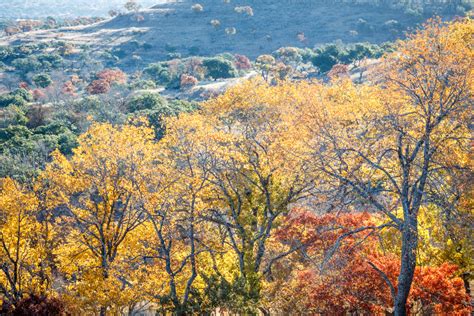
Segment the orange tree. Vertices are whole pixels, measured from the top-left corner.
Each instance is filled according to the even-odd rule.
[[[283,276],[284,281],[281,286],[286,288],[282,295],[276,298],[273,304],[283,310],[294,310],[295,305],[312,312],[326,314],[363,313],[382,313],[392,311],[393,300],[387,283],[380,275],[380,270],[394,285],[400,270],[400,264],[395,253],[388,252],[377,243],[381,236],[373,231],[367,231],[366,227],[376,227],[379,219],[367,213],[354,213],[317,215],[312,211],[296,209],[289,214],[287,222],[279,228],[276,234],[277,241],[284,244],[293,243],[305,243],[305,248],[293,255],[291,271]],[[457,266],[448,263],[444,263],[439,266],[429,266],[417,267],[414,274],[414,284],[408,300],[410,312],[416,312],[443,314],[469,314],[469,298],[464,289],[462,279],[456,276]],[[326,261],[327,253],[333,251],[336,243],[340,250]],[[340,236],[347,236],[343,240]]]

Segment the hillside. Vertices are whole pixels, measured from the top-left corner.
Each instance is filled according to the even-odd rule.
[[[66,18],[71,17],[86,16],[90,17],[95,16],[99,16],[104,17],[108,15],[108,11],[112,9],[118,9],[123,7],[124,1],[122,0],[98,0],[94,1],[80,0],[36,0],[32,1],[26,0],[13,0],[9,1],[0,1],[0,18],[7,18],[11,19],[24,18],[45,18],[49,16],[53,16],[56,18]],[[144,6],[156,4],[157,1],[153,0],[141,0],[140,3]]]
[[[284,1],[273,2],[240,0],[227,3],[215,0],[201,0],[202,11],[192,8],[194,1],[185,0],[180,2],[169,1],[135,13],[122,14],[116,17],[97,24],[84,27],[63,28],[58,30],[42,30],[18,34],[0,39],[0,44],[19,44],[27,42],[62,40],[78,44],[87,44],[99,47],[113,49],[115,55],[122,59],[124,68],[140,61],[146,63],[163,59],[170,54],[193,55],[213,55],[224,52],[245,54],[252,58],[264,53],[268,53],[284,46],[309,47],[339,40],[346,42],[360,42],[365,41],[380,43],[402,37],[405,31],[416,26],[422,19],[405,13],[401,10],[390,9],[366,5],[337,4],[324,1],[303,1],[291,3]]]

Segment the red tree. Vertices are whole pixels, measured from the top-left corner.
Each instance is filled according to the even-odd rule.
[[[242,70],[247,70],[252,68],[252,65],[248,57],[247,57],[243,55],[235,54],[235,65],[237,69]]]
[[[99,80],[95,80],[88,85],[87,88],[88,93],[91,94],[95,95],[96,94],[100,94],[107,93],[110,89],[110,84],[108,81],[101,79]]]
[[[105,69],[101,71],[96,75],[98,79],[107,81],[110,84],[114,83],[123,84],[126,82],[126,74],[122,71],[118,69]]]
[[[377,231],[370,227],[376,227],[376,218],[367,213],[351,213],[338,216],[333,214],[318,216],[311,212],[303,210],[296,210],[291,212],[287,221],[278,231],[276,236],[283,244],[305,243],[304,254],[300,259],[307,268],[294,272],[293,292],[304,298],[303,302],[310,311],[326,314],[367,313],[377,313],[390,312],[393,305],[393,295],[396,291],[396,283],[400,268],[398,255],[390,253],[383,253],[379,247]],[[436,314],[447,314],[468,315],[470,310],[468,303],[469,298],[465,291],[462,279],[456,276],[456,266],[446,263],[438,267],[417,267],[413,286],[409,299],[409,311]],[[311,258],[310,262],[324,263],[322,270],[315,268],[314,264],[308,264],[308,258]],[[392,290],[388,284],[387,279],[394,285]]]

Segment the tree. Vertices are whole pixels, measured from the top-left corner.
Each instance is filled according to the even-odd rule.
[[[7,107],[11,105],[14,106],[18,106],[20,107],[25,105],[29,102],[33,100],[33,97],[31,93],[27,90],[21,88],[9,93],[0,95],[0,108],[2,108]]]
[[[184,314],[191,311],[203,311],[202,300],[195,285],[201,272],[212,263],[201,259],[204,253],[212,251],[209,242],[212,238],[208,226],[200,219],[200,215],[208,206],[208,201],[210,194],[210,184],[207,179],[209,173],[199,168],[200,157],[195,155],[197,150],[203,146],[188,137],[202,139],[201,130],[193,136],[181,133],[189,131],[180,124],[186,123],[186,127],[195,127],[199,122],[190,121],[186,118],[180,118],[178,124],[174,124],[177,119],[169,119],[169,128],[165,137],[161,140],[157,149],[159,166],[148,175],[148,191],[143,192],[147,202],[145,208],[148,220],[148,226],[147,238],[142,241],[146,247],[144,254],[145,258],[149,258],[151,262],[148,266],[149,271],[155,275],[150,281],[153,297],[159,300],[160,304],[177,314]]]
[[[274,57],[270,55],[260,55],[256,60],[255,64],[257,68],[258,69],[259,69],[264,80],[267,81],[269,80],[269,77],[275,66],[276,61]]]
[[[99,80],[95,80],[90,83],[86,88],[89,94],[95,95],[98,94],[102,94],[106,93],[110,91],[110,84],[107,80],[101,79]]]
[[[198,171],[208,177],[207,183],[211,186],[213,194],[208,197],[209,201],[201,216],[207,221],[216,225],[233,258],[236,275],[225,281],[232,285],[235,297],[230,306],[232,310],[251,311],[259,308],[260,293],[264,275],[278,258],[270,258],[266,250],[272,234],[289,205],[303,196],[311,182],[306,178],[301,160],[288,157],[294,150],[290,141],[295,136],[288,133],[283,118],[286,114],[286,106],[298,98],[296,90],[290,85],[272,87],[260,81],[251,81],[229,90],[226,94],[204,104],[201,113],[183,115],[169,124],[171,129],[181,131],[182,137],[189,143],[188,150],[197,149],[191,155],[196,162]]]
[[[206,70],[208,76],[214,79],[225,78],[231,78],[236,76],[237,72],[233,64],[229,61],[222,58],[208,58],[203,60],[203,65]]]
[[[127,77],[125,73],[119,69],[104,69],[96,74],[96,75],[99,80],[103,80],[109,83],[110,84],[114,84],[114,83],[118,84],[122,84],[126,83]]]
[[[319,68],[320,72],[324,73],[329,71],[335,65],[339,63],[344,63],[345,57],[346,52],[344,48],[339,45],[335,44],[329,44],[315,50],[316,55],[312,59],[313,65]]]
[[[84,308],[99,309],[101,315],[105,315],[107,309],[127,304],[127,300],[133,298],[133,281],[129,280],[135,276],[126,272],[132,270],[127,259],[129,247],[125,247],[129,237],[144,221],[144,215],[142,211],[143,203],[138,194],[144,188],[140,173],[150,167],[153,149],[150,145],[154,137],[152,129],[145,127],[124,126],[117,129],[109,124],[98,124],[92,126],[87,133],[78,138],[79,145],[74,151],[74,155],[69,160],[57,151],[53,153],[53,160],[42,176],[50,183],[50,197],[59,205],[65,205],[68,211],[63,218],[68,233],[60,253],[60,269],[68,278],[73,290],[78,295],[79,304],[84,304]]]
[[[180,80],[180,86],[182,89],[186,89],[194,86],[198,84],[199,81],[193,76],[185,74],[182,74]]]
[[[165,85],[169,84],[172,79],[172,76],[167,66],[162,63],[157,63],[153,64],[150,64],[149,66],[144,69],[143,73],[148,77],[153,80],[158,84]]]
[[[144,110],[157,109],[166,106],[167,102],[162,96],[156,93],[145,93],[140,95],[134,96],[128,103],[128,111],[133,112]]]
[[[40,69],[42,65],[37,59],[34,55],[30,57],[26,58],[18,58],[13,61],[12,64],[18,71],[20,71],[23,77],[29,72],[33,72],[38,70]]]
[[[5,299],[4,304],[16,307],[24,296],[25,294],[40,291],[42,286],[40,278],[38,276],[38,268],[41,258],[40,250],[34,247],[38,232],[40,228],[35,218],[38,202],[34,194],[23,188],[20,184],[9,178],[0,179],[1,190],[0,191],[0,209],[2,216],[0,227],[0,240],[1,246],[0,254],[2,262],[0,278],[0,290]]]
[[[393,302],[390,292],[397,288],[390,289],[384,277],[396,284],[396,279],[400,269],[400,263],[397,259],[397,254],[390,251],[378,242],[384,237],[364,228],[378,226],[379,218],[364,212],[316,215],[314,211],[302,209],[294,209],[288,216],[287,221],[280,226],[276,234],[277,240],[287,247],[298,242],[305,245],[302,251],[295,254],[292,258],[289,271],[278,267],[273,274],[282,279],[283,297],[272,297],[272,302],[281,302],[281,308],[291,310],[299,306],[307,311],[329,314],[361,313],[380,314],[390,312]],[[408,311],[441,314],[451,313],[462,314],[470,312],[467,306],[469,298],[463,287],[461,278],[456,275],[457,266],[446,263],[417,267],[415,274],[414,285],[409,297]],[[327,253],[335,252],[334,245],[338,247],[338,252],[327,261]],[[383,235],[390,234],[390,231],[381,231]],[[279,270],[287,271],[283,276]],[[390,229],[390,225],[383,228]],[[287,306],[286,301],[291,302]]]
[[[138,1],[133,0],[129,0],[125,3],[124,7],[127,11],[132,12],[138,12],[141,6],[136,2]]]
[[[37,87],[42,88],[46,88],[51,85],[53,81],[52,81],[51,77],[47,74],[43,73],[44,74],[38,74],[32,77],[33,81]]]
[[[453,206],[453,191],[439,188],[452,185],[464,168],[470,133],[466,119],[472,108],[473,57],[472,42],[473,23],[469,19],[447,25],[437,22],[432,22],[400,44],[397,52],[389,55],[384,59],[383,66],[375,72],[380,75],[381,87],[355,87],[347,82],[319,94],[326,110],[321,111],[311,106],[306,117],[312,117],[308,126],[315,137],[311,145],[314,149],[315,168],[321,172],[321,179],[332,179],[323,184],[335,189],[333,198],[342,198],[356,208],[359,202],[384,215],[401,234],[401,263],[397,290],[393,297],[395,315],[405,315],[408,297],[415,271],[418,242],[418,215],[422,205],[439,204],[449,208]],[[460,159],[446,159],[448,153]]]
[[[237,69],[240,70],[248,70],[252,68],[252,65],[248,57],[244,55],[235,54],[235,64]]]

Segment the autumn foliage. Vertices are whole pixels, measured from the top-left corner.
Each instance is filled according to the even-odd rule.
[[[472,312],[465,284],[470,281],[473,262],[472,221],[472,165],[473,43],[474,23],[469,19],[447,24],[433,20],[420,31],[399,44],[398,51],[385,57],[369,84],[355,84],[348,78],[345,66],[333,67],[331,82],[284,81],[292,70],[268,54],[257,58],[256,66],[263,76],[231,87],[224,93],[198,105],[198,109],[162,118],[166,131],[159,141],[148,119],[136,115],[115,123],[91,122],[70,155],[55,149],[44,169],[27,181],[5,178],[0,180],[0,290],[4,311],[20,314],[131,315],[143,312],[178,315],[215,313],[254,314],[366,315],[389,314],[468,315]],[[106,68],[86,87],[89,94],[100,94],[127,82],[124,72]],[[183,87],[195,84],[202,69],[199,62],[189,61],[187,75],[178,77]],[[81,82],[72,77],[61,89],[72,96]],[[241,70],[251,66],[245,56],[235,56]],[[136,113],[162,110],[151,106]]]
[[[87,87],[87,91],[91,94],[100,94],[107,93],[110,89],[113,84],[124,84],[126,81],[126,74],[118,69],[104,69],[96,74],[97,79],[91,82]]]
[[[289,214],[290,219],[275,235],[283,243],[298,241],[305,244],[304,256],[300,255],[301,264],[307,266],[306,262],[311,260],[324,262],[324,266],[314,266],[309,269],[294,269],[292,279],[287,284],[292,290],[287,294],[302,299],[299,303],[309,310],[326,314],[342,314],[350,312],[377,314],[391,311],[393,304],[389,288],[381,275],[381,271],[395,284],[400,268],[399,260],[394,253],[385,253],[378,242],[379,236],[370,228],[348,236],[333,255],[334,245],[338,245],[338,238],[363,227],[375,227],[379,219],[366,213],[332,214],[317,216],[314,212],[296,209]],[[418,267],[415,273],[414,284],[409,300],[409,310],[414,313],[421,312],[425,313],[446,314],[453,313],[468,314],[469,309],[465,304],[469,301],[469,297],[465,292],[462,279],[457,276],[457,268],[454,264],[445,263],[438,267]]]

